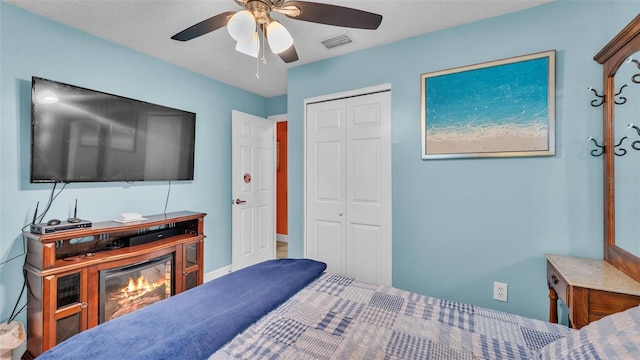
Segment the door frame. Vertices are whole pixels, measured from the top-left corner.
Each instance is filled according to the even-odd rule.
[[[303,253],[305,258],[308,257],[307,250],[307,241],[306,237],[307,229],[307,153],[307,106],[310,104],[360,96],[392,90],[390,82],[383,84],[335,93],[323,95],[305,99],[303,103],[303,224],[302,228],[303,234]],[[391,224],[390,232],[392,233],[392,222]],[[393,108],[392,103],[390,108]]]
[[[275,136],[274,145],[274,150],[277,143],[277,122],[288,122],[288,118],[286,113],[282,113],[284,114],[271,115],[267,117],[267,119],[273,121],[276,130],[274,136]],[[275,227],[274,226],[275,237],[276,241],[281,241],[288,242],[288,234],[284,237],[279,235]],[[274,187],[275,185],[274,194],[276,198],[276,205],[275,209],[274,220],[277,216],[277,195],[278,197],[277,190],[277,181],[274,181]],[[276,177],[277,179],[277,170],[276,173]],[[288,197],[287,200],[288,203]]]

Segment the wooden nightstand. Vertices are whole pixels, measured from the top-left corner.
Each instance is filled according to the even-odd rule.
[[[566,305],[569,311],[569,319],[571,327],[578,329],[605,316],[631,308],[640,304],[640,284],[629,277],[602,259],[593,259],[558,255],[546,254],[547,262],[547,278],[550,302],[549,322],[558,323],[557,306],[558,297]]]

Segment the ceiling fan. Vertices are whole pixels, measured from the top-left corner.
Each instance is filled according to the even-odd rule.
[[[257,58],[259,53],[260,45],[259,32],[263,33],[263,44],[265,44],[264,35],[272,51],[276,54],[287,64],[298,60],[298,55],[294,46],[292,37],[281,23],[270,16],[271,12],[278,12],[292,19],[337,26],[373,30],[378,28],[382,20],[382,15],[351,8],[328,4],[302,1],[268,0],[233,0],[244,8],[244,10],[223,12],[200,22],[172,36],[171,39],[182,41],[190,40],[226,26],[231,36],[237,41],[236,50]]]

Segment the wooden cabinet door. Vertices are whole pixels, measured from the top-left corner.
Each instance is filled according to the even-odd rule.
[[[48,295],[43,305],[43,337],[42,352],[50,348],[87,328],[87,291],[86,287],[87,279],[87,272],[85,268],[78,271],[47,276],[43,278],[43,292]]]
[[[194,287],[202,283],[203,281],[203,242],[201,240],[184,244],[182,250],[182,288],[178,291],[185,291]]]

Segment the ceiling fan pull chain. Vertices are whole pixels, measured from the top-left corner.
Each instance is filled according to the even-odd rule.
[[[258,57],[260,49],[260,40],[258,35],[258,38],[256,42],[257,43],[256,45],[258,48],[258,52],[256,56],[256,78],[259,79],[260,79],[259,72],[259,59]],[[258,30],[258,24],[256,24],[256,33]],[[263,41],[263,47],[264,45],[264,39]]]
[[[266,45],[265,34],[265,24],[262,24],[262,45],[263,43],[262,50],[262,56],[261,60],[263,64],[266,64],[265,49]]]
[[[256,78],[259,79],[260,79],[259,72],[259,60],[257,56],[256,59]]]

